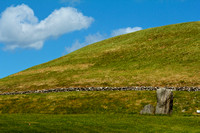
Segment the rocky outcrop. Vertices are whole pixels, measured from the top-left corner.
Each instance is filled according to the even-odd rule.
[[[147,105],[143,106],[145,107],[140,111],[140,114],[154,114],[155,110],[153,105],[149,104]]]
[[[169,89],[163,88],[161,88],[157,90],[157,103],[156,110],[155,114],[170,114],[172,113],[173,105],[173,92]]]

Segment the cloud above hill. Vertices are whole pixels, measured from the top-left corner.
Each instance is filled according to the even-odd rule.
[[[69,53],[81,48],[90,44],[100,41],[105,39],[105,35],[99,34],[101,33],[97,33],[95,34],[91,34],[85,37],[85,41],[81,43],[79,42],[81,41],[77,40],[73,43],[71,47],[66,47],[65,50],[68,54]]]
[[[123,28],[115,30],[113,30],[111,34],[112,36],[116,36],[129,33],[134,32],[141,30],[143,29],[140,27],[136,27],[130,28],[132,27],[126,27],[128,28]]]
[[[0,19],[0,42],[5,44],[5,49],[14,50],[12,49],[21,48],[30,48],[39,49],[43,47],[44,41],[50,38],[58,37],[59,36],[63,34],[71,32],[77,30],[85,29],[89,27],[93,21],[93,19],[94,18],[85,16],[80,12],[79,12],[74,8],[68,7],[64,7],[54,11],[46,18],[43,20],[39,21],[37,17],[34,15],[34,11],[31,8],[24,4],[15,7],[13,6],[9,7],[3,12],[2,13]]]
[[[70,53],[76,50],[88,45],[96,42],[101,41],[108,38],[120,35],[129,33],[134,32],[141,30],[142,30],[142,27],[136,27],[130,28],[132,27],[126,27],[128,28],[123,28],[117,29],[112,31],[110,35],[102,34],[98,33],[100,32],[93,34],[91,34],[85,37],[85,41],[81,43],[79,42],[81,41],[77,40],[70,46],[72,47],[66,47],[65,50],[67,53]]]

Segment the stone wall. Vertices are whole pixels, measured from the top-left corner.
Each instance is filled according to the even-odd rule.
[[[59,88],[55,89],[41,90],[24,91],[13,92],[9,92],[1,93],[0,91],[0,95],[13,95],[22,94],[39,93],[43,93],[60,92],[77,91],[126,91],[130,90],[139,91],[155,91],[160,88],[158,87],[80,87],[82,88],[77,87],[75,88]],[[167,89],[171,89],[173,91],[200,91],[200,88],[198,87],[166,87]]]

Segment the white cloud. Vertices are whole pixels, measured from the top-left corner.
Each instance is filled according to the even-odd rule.
[[[136,27],[130,28],[132,27],[126,27],[128,28],[123,28],[115,30],[112,31],[111,35],[103,35],[99,33],[94,34],[86,36],[85,39],[85,41],[81,43],[79,42],[81,41],[77,40],[73,43],[71,47],[67,47],[66,46],[65,51],[68,53],[72,52],[83,47],[96,42],[101,41],[108,38],[124,34],[133,32],[138,31],[143,29],[140,27]]]
[[[105,35],[99,34],[101,33],[98,33],[94,34],[86,36],[84,42],[80,43],[79,40],[77,40],[73,43],[71,47],[66,47],[65,49],[67,53],[69,53],[81,48],[90,44],[100,41],[105,39]]]
[[[95,34],[91,34],[85,37],[85,41],[87,44],[91,44],[102,40],[105,39],[105,35],[99,34],[101,33],[97,33]]]
[[[46,18],[43,20],[39,22],[37,17],[35,16],[33,11],[31,8],[24,4],[15,7],[11,7],[7,8],[4,12],[2,12],[0,20],[0,42],[4,43],[5,44],[5,48],[8,49],[12,50],[18,48],[30,48],[39,49],[43,47],[43,45],[44,41],[48,39],[53,37],[57,37],[63,34],[77,30],[85,29],[88,28],[93,21],[93,18],[85,16],[80,12],[79,12],[74,8],[68,7],[64,7],[54,11]]]
[[[116,36],[129,33],[141,30],[143,29],[140,27],[136,27],[130,28],[132,27],[126,27],[128,28],[123,28],[112,31],[111,36]]]

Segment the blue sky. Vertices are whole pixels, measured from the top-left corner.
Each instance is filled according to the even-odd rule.
[[[0,10],[1,14],[0,19],[0,78],[2,78],[30,67],[36,65],[55,59],[94,42],[118,35],[136,31],[143,29],[178,23],[194,21],[200,21],[200,0],[13,0],[0,0]]]

